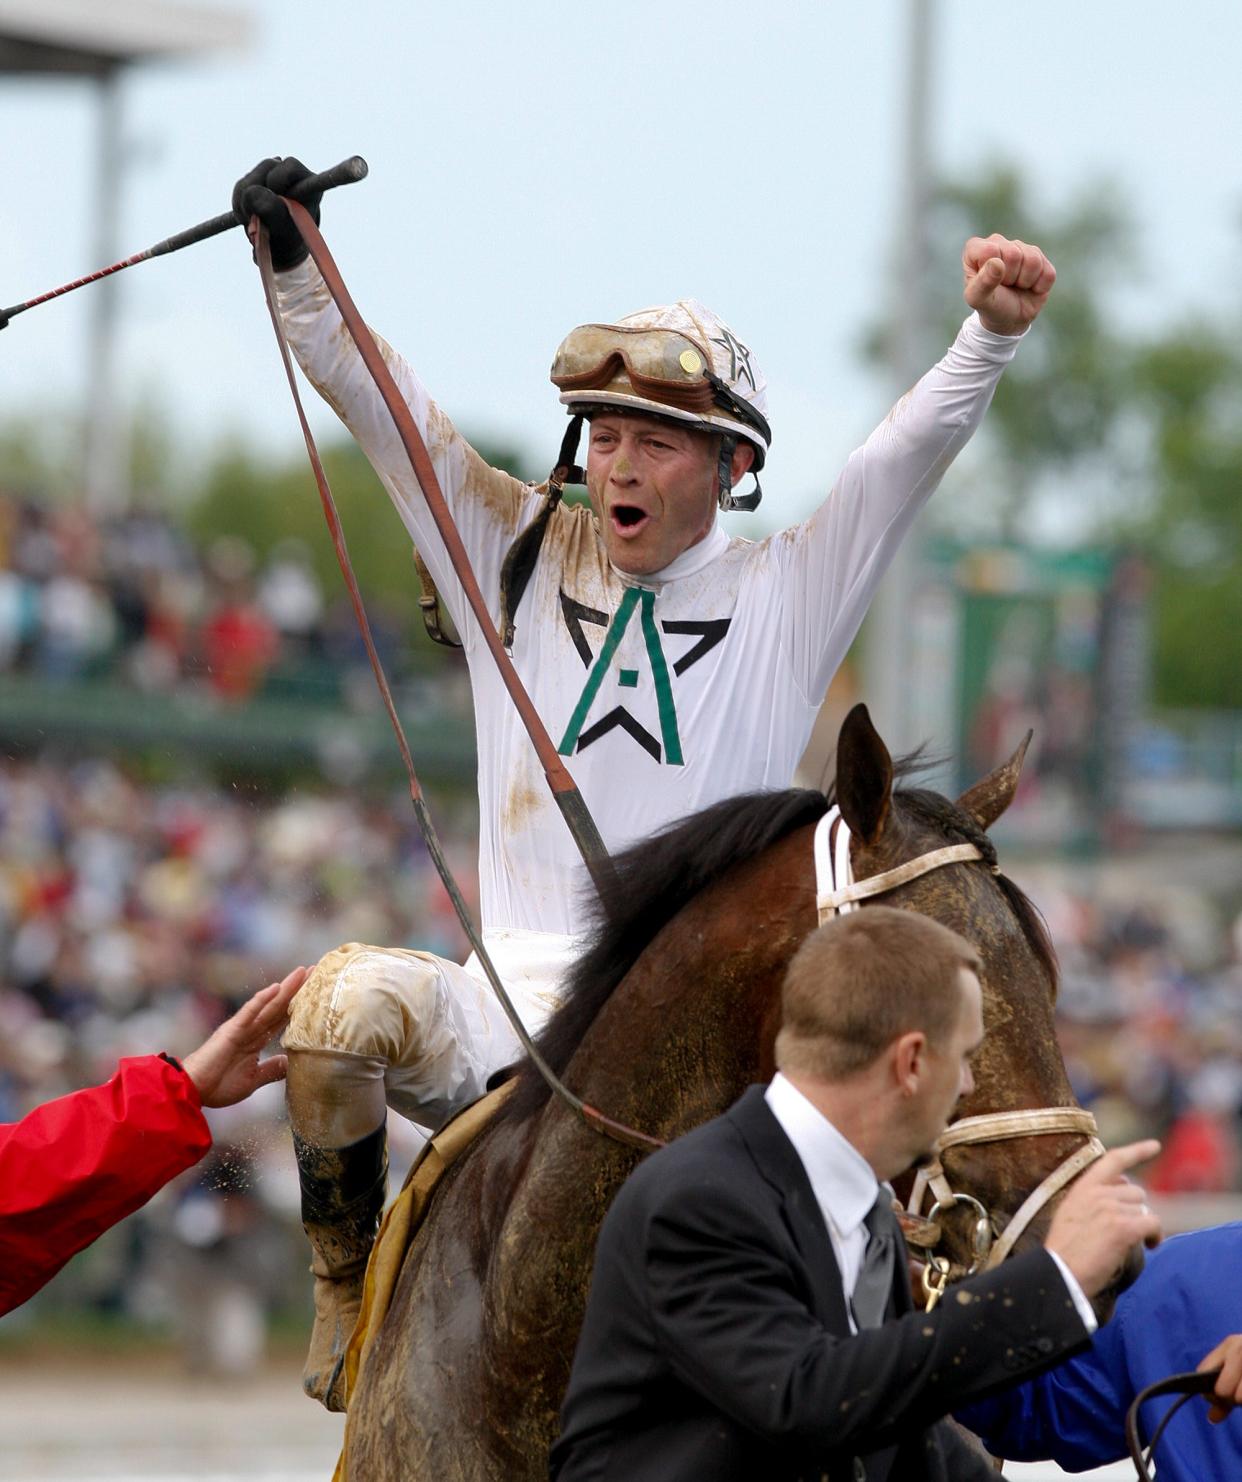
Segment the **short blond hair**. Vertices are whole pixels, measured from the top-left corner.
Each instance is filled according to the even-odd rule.
[[[961,1006],[960,970],[980,973],[978,952],[959,934],[921,914],[882,906],[874,906],[833,919],[807,937],[789,964],[782,989],[781,1023],[774,1048],[777,1069],[837,1081],[869,1065],[898,1035],[920,1029],[933,1044],[941,1044],[956,1023]]]

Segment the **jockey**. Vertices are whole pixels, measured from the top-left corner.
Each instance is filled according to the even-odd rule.
[[[1042,309],[1056,273],[1038,248],[996,237],[968,241],[963,257],[968,318],[953,345],[849,459],[823,504],[805,521],[755,543],[728,535],[718,513],[758,504],[759,487],[741,495],[736,486],[762,469],[771,443],[764,376],[749,346],[719,317],[692,299],[572,330],[559,347],[550,374],[572,419],[559,462],[571,466],[584,422],[589,506],[568,507],[484,462],[459,434],[405,360],[378,342],[424,439],[454,519],[519,673],[612,852],[688,814],[743,791],[788,787],[831,679],[856,634],[877,584],[911,522],[980,421],[1021,334]],[[316,1281],[316,1326],[304,1381],[308,1392],[339,1407],[339,1358],[358,1309],[363,1271],[386,1190],[385,1105],[433,1127],[484,1091],[489,1076],[520,1054],[516,1038],[473,959],[462,966],[423,952],[349,944],[321,959],[295,1003],[287,1036],[288,1097]],[[537,1031],[558,1003],[558,983],[587,926],[590,897],[580,859],[456,579],[390,417],[279,195],[310,173],[295,159],[264,161],[237,183],[232,203],[241,222],[257,214],[268,228],[284,329],[303,370],[363,447],[431,573],[464,644],[472,686],[478,744],[481,915],[485,943],[529,1030]]]

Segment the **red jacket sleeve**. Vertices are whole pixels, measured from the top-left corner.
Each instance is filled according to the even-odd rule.
[[[74,1255],[153,1196],[169,1180],[199,1160],[212,1144],[194,1084],[181,1068],[157,1056],[121,1059],[117,1072],[106,1084],[70,1094],[38,1107],[19,1122],[0,1125],[0,1315],[23,1303]]]

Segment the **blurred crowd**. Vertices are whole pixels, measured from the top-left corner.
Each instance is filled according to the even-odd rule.
[[[109,516],[94,515],[79,504],[59,506],[0,492],[0,672],[21,672],[57,683],[104,677],[153,693],[196,684],[226,702],[241,702],[274,684],[339,690],[341,678],[360,658],[353,617],[344,599],[328,602],[304,546],[294,539],[280,543],[261,564],[247,543],[233,536],[221,536],[199,549],[162,513],[137,509]],[[400,659],[401,645],[389,643],[381,613],[376,636],[386,654]]]
[[[107,1078],[121,1055],[193,1048],[248,992],[345,940],[420,947],[462,959],[466,946],[421,842],[405,794],[300,785],[287,793],[231,788],[188,768],[162,782],[106,759],[0,755],[0,1121],[65,1091]],[[259,563],[244,543],[224,537],[199,550],[162,514],[134,512],[99,518],[80,508],[34,504],[0,492],[0,670],[64,686],[98,677],[148,693],[193,688],[235,704],[273,688],[348,704],[360,657],[352,617],[327,603],[305,550],[288,542]],[[1242,871],[1235,860],[1210,889],[1172,888],[1168,866],[1157,867],[1155,886],[1117,867],[1034,866],[1017,876],[1046,914],[1061,959],[1058,1030],[1076,1096],[1095,1113],[1106,1143],[1158,1134],[1166,1146],[1149,1180],[1162,1193],[1242,1192],[1242,918]],[[67,1269],[19,1322],[58,1306],[112,1307],[179,1325],[192,1363],[237,1372],[258,1361],[270,1310],[306,1300],[296,1181],[279,1087],[212,1117],[216,1148],[208,1160]],[[474,891],[475,805],[436,799],[436,822],[459,880]],[[394,1182],[420,1143],[416,1131],[392,1122]]]
[[[251,796],[204,781],[146,785],[108,761],[0,760],[0,1121],[21,1113],[26,1104],[108,1073],[117,1056],[158,1047],[188,1049],[254,988],[347,939],[418,946],[453,955],[464,942],[404,797],[298,791],[284,797]],[[440,804],[438,826],[467,889],[473,876],[472,805],[457,819]]]
[[[1076,888],[1046,868],[1030,891],[1043,909],[1058,949],[1062,976],[1057,1008],[1058,1032],[1075,1096],[1095,1114],[1106,1144],[1152,1135],[1162,1138],[1163,1151],[1143,1180],[1160,1194],[1224,1194],[1242,1191],[1242,916],[1235,915],[1237,902],[1179,886],[1171,861],[1165,860],[1167,883],[1161,887],[1128,879],[1123,865],[1102,888]]]
[[[13,1120],[42,1100],[108,1077],[123,1055],[189,1051],[252,990],[346,940],[413,946],[464,959],[466,945],[403,794],[296,792],[283,796],[251,795],[204,780],[146,784],[107,760],[0,759],[0,1120]],[[182,1328],[189,1356],[204,1367],[237,1370],[259,1360],[267,1310],[304,1299],[305,1254],[297,1224],[297,1188],[279,1086],[235,1108],[209,1114],[217,1147],[204,1165],[166,1190],[144,1214],[120,1227],[58,1278],[34,1309],[121,1307],[130,1316],[164,1318]],[[474,804],[437,798],[435,811],[442,844],[469,899],[474,891]],[[398,1126],[393,1150],[396,1169],[416,1151],[419,1138]]]

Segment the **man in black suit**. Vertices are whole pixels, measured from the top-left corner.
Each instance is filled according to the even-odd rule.
[[[805,942],[787,971],[773,1084],[751,1088],[731,1110],[650,1157],[623,1186],[601,1229],[589,1302],[550,1466],[555,1482],[944,1482],[995,1477],[987,1462],[943,1419],[954,1406],[1034,1373],[1084,1344],[1096,1324],[1088,1298],[1106,1287],[1135,1242],[1159,1240],[1159,1224],[1123,1173],[1158,1150],[1152,1141],[1111,1151],[1075,1182],[1054,1217],[1045,1244],[957,1287],[932,1315],[915,1312],[887,1181],[927,1154],[972,1082],[970,1058],[984,1037],[977,955],[956,933],[913,913],[872,906],[825,925]]]

